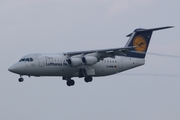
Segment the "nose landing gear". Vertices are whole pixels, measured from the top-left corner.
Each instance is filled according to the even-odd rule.
[[[19,82],[23,82],[24,80],[24,78],[22,78],[21,74],[20,77],[18,80]]]
[[[19,82],[23,82],[24,80],[22,77],[18,79]]]

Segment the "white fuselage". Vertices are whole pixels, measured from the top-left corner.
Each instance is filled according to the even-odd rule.
[[[145,59],[135,58],[119,56],[115,56],[115,58],[106,58],[103,60],[101,60],[95,64],[91,65],[83,65],[83,64],[77,67],[73,67],[68,65],[67,60],[66,62],[67,58],[66,55],[62,54],[30,54],[23,57],[24,58],[33,58],[33,61],[23,61],[19,62],[11,67],[18,68],[18,69],[17,73],[21,75],[36,76],[57,76],[74,77],[78,77],[79,73],[79,69],[84,68],[82,69],[86,69],[87,74],[90,76],[95,76],[93,77],[100,76],[105,76],[114,74],[133,68],[139,66],[144,65],[145,61]]]

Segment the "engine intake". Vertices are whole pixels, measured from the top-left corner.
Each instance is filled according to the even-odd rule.
[[[83,64],[88,65],[92,65],[98,62],[98,61],[97,57],[91,56],[84,56],[82,59]]]
[[[82,62],[80,58],[71,58],[67,60],[68,65],[74,67],[76,67],[82,65]]]

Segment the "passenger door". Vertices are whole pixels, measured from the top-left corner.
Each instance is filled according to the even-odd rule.
[[[43,56],[39,54],[40,55],[37,55],[39,63],[40,68],[41,67],[44,67],[45,65],[45,60]]]

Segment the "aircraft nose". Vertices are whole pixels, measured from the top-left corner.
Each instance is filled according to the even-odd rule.
[[[17,65],[13,65],[7,69],[10,70],[8,71],[15,73],[17,73]]]
[[[17,63],[8,68],[9,71],[13,73],[20,74],[22,75],[25,74],[26,70],[25,64],[23,63]]]

